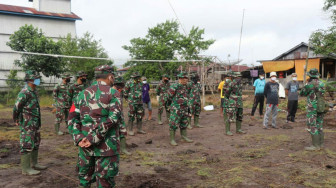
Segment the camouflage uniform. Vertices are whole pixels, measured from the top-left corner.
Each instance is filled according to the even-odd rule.
[[[71,105],[70,102],[71,100],[69,94],[69,88],[70,84],[68,83],[63,83],[63,80],[61,84],[56,85],[53,91],[53,97],[55,101],[56,113],[55,126],[55,130],[57,134],[61,135],[63,134],[60,130],[59,132],[60,123],[64,120],[66,124],[66,126],[68,125],[67,121],[68,117],[69,109]],[[62,77],[62,79],[69,79],[72,77],[68,74],[63,74]]]
[[[166,110],[167,119],[169,119],[170,113],[169,104],[167,103],[166,94],[170,86],[169,79],[168,82],[166,82],[162,81],[156,89],[156,95],[159,96],[159,101],[158,114],[159,124],[162,124],[161,117],[162,114],[164,109]],[[170,77],[167,75],[163,75],[163,77],[168,78]]]
[[[91,147],[79,147],[78,161],[77,166],[79,174],[80,185],[85,187],[97,180],[97,187],[114,187],[115,185],[114,177],[118,174],[119,167],[120,135],[127,135],[120,100],[120,93],[102,81],[95,81],[91,86],[79,93],[74,102],[74,104],[71,108],[69,116],[69,126],[68,128],[73,138],[75,145],[77,145],[85,138],[91,143]],[[113,74],[113,68],[107,65],[103,65],[96,68],[95,71],[95,75],[109,74]]]
[[[195,127],[197,127],[201,128],[202,126],[199,125],[199,117],[201,110],[201,99],[202,87],[200,83],[198,83],[199,79],[198,75],[192,75],[192,78],[193,82],[188,82],[192,84],[190,85],[189,98],[189,102],[190,114],[193,115],[194,115],[194,123]],[[191,117],[189,117],[189,125],[191,129]]]
[[[323,96],[325,92],[325,86],[323,82],[319,81],[318,76],[319,76],[318,71],[317,69],[311,69],[307,75],[311,77],[311,78],[315,78],[317,79],[313,79],[306,84],[303,88],[300,93],[301,96],[307,96],[307,121],[308,131],[312,136],[313,145],[312,147],[308,147],[305,149],[309,150],[313,150],[317,149],[322,146],[324,141],[323,124],[324,113],[318,113],[317,110],[317,97],[323,97]]]
[[[188,139],[186,135],[186,129],[188,125],[188,120],[189,114],[188,112],[189,108],[188,104],[189,96],[189,92],[187,84],[185,85],[184,85],[180,83],[176,83],[171,86],[166,95],[167,95],[167,99],[171,104],[170,109],[169,128],[170,126],[171,143],[172,145],[176,145],[175,140],[174,140],[175,134],[176,129],[180,128],[181,134],[183,139],[188,142],[192,142],[192,140]],[[183,72],[178,75],[179,80],[180,79],[187,78],[187,73]],[[173,139],[174,141],[174,142],[172,144]]]
[[[38,156],[38,152],[41,139],[40,134],[41,120],[41,116],[38,96],[35,90],[27,84],[27,86],[23,89],[19,93],[13,109],[13,118],[14,122],[18,123],[20,127],[20,145],[21,161],[22,173],[26,175],[36,175],[41,173],[36,170],[43,170],[47,168],[47,167],[37,164]],[[35,86],[40,84],[35,82],[36,79],[40,79],[40,75],[35,71],[30,70],[26,72],[25,80],[27,81],[34,82]]]
[[[245,133],[245,132],[241,130],[241,125],[243,118],[243,108],[242,93],[242,89],[241,78],[238,77],[241,77],[240,73],[235,73],[237,74],[233,74],[234,80],[228,84],[227,88],[225,92],[225,97],[227,100],[224,109],[224,119],[226,126],[226,134],[229,135],[233,135],[230,131],[230,123],[232,122],[236,122],[236,132],[239,133]]]
[[[86,88],[88,87],[88,84],[86,83],[78,84],[76,81],[75,83],[70,85],[68,90],[69,100],[69,104],[71,105],[78,94]],[[79,77],[83,77],[85,76],[86,78],[87,74],[85,72],[81,71],[79,71],[76,75],[77,80]]]
[[[134,135],[133,130],[133,123],[136,117],[137,123],[138,133],[144,134],[147,132],[142,131],[142,118],[144,114],[144,111],[142,97],[142,84],[139,79],[139,81],[136,80],[140,78],[140,76],[138,73],[134,73],[131,77],[132,77],[126,84],[124,90],[124,96],[126,100],[127,98],[129,109],[128,115],[129,119],[128,123],[129,131],[129,135],[133,136]]]
[[[229,79],[227,79],[224,84],[223,86],[222,93],[223,91],[223,96],[225,96],[225,92],[226,92],[229,86],[229,85],[232,81]],[[223,100],[222,106],[221,106],[223,109],[229,107],[228,106],[228,99],[224,97]],[[224,110],[223,111],[223,113],[226,113]]]

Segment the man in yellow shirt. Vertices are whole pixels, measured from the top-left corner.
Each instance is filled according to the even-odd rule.
[[[222,81],[219,83],[218,90],[220,93],[221,99],[221,103],[220,107],[221,105],[220,115],[223,116],[223,106],[224,96],[222,91],[223,89],[223,87],[225,83],[225,78],[223,74],[222,77]]]

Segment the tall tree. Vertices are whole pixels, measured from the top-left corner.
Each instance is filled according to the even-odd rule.
[[[20,29],[10,36],[10,41],[6,43],[11,49],[15,51],[28,52],[32,52],[50,54],[60,54],[60,46],[55,42],[51,39],[46,37],[42,31],[37,28],[35,28],[31,25],[26,25],[19,28]],[[15,64],[20,67],[24,70],[29,69],[35,70],[42,73],[46,76],[60,76],[61,73],[64,72],[64,65],[60,58],[45,56],[31,55],[23,54],[21,60],[16,60]]]
[[[109,57],[106,51],[103,47],[100,40],[95,40],[93,35],[87,32],[81,37],[73,37],[69,33],[66,38],[59,40],[58,43],[61,48],[61,53],[65,55],[75,56],[90,57],[107,58]],[[109,60],[97,60],[83,59],[67,58],[62,59],[66,64],[68,71],[75,74],[78,71],[85,71],[88,75],[89,79],[92,79],[94,75],[94,69],[96,66],[106,64],[113,65],[113,61]]]
[[[200,30],[196,27],[192,28],[188,36],[184,36],[179,30],[179,25],[176,20],[168,21],[158,24],[154,27],[148,29],[148,34],[143,38],[135,38],[130,40],[131,46],[126,45],[122,46],[125,50],[129,51],[131,58],[145,60],[175,60],[177,55],[182,55],[186,59],[190,59],[197,58],[197,55],[202,51],[208,49],[210,45],[214,43],[214,40],[205,40],[202,36],[204,33],[204,29]],[[163,73],[174,73],[181,63],[171,62],[167,63],[153,62],[136,62],[130,61],[124,65],[133,67],[127,72],[129,74],[135,71],[139,71],[143,75],[151,79],[159,79]]]

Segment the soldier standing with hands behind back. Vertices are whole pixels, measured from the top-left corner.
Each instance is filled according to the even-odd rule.
[[[41,120],[41,116],[38,96],[36,92],[36,86],[40,85],[40,75],[36,71],[26,70],[25,80],[28,85],[23,89],[19,93],[13,109],[13,119],[17,126],[20,126],[20,146],[21,160],[22,174],[27,175],[37,175],[41,172],[37,170],[43,170],[48,167],[37,164],[38,158],[38,152],[41,139],[40,134]]]
[[[162,122],[162,118],[163,110],[165,109],[166,111],[166,115],[168,120],[170,116],[170,112],[169,105],[167,102],[166,95],[168,90],[169,90],[170,87],[169,78],[170,80],[169,75],[166,74],[162,76],[162,81],[156,89],[156,93],[158,102],[159,102],[158,113],[158,124],[160,125],[164,124]]]

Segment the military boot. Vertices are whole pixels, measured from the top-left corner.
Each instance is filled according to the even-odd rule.
[[[126,146],[126,138],[124,137],[122,138],[120,138],[120,149],[123,154],[127,155],[131,155],[131,153],[127,151]]]
[[[230,130],[230,123],[228,119],[227,114],[224,114],[224,118],[226,133],[226,135],[231,136],[233,135],[231,131]]]
[[[161,125],[163,124],[162,119],[162,114],[160,113],[158,113],[158,124]]]
[[[31,153],[29,153],[21,155],[21,162],[22,174],[25,175],[36,175],[40,174],[40,171],[32,169],[30,165],[31,157]]]
[[[31,153],[31,165],[33,169],[39,170],[43,170],[47,169],[47,166],[43,166],[39,164],[38,163],[38,150],[33,150]]]
[[[198,128],[203,128],[203,126],[200,126],[199,123],[199,116],[196,116],[195,114],[194,119],[194,126]]]
[[[246,132],[242,130],[241,131],[241,127],[242,121],[236,121],[236,133],[241,134],[246,134]]]
[[[321,131],[319,135],[319,144],[320,148],[324,148],[324,132]]]
[[[63,132],[60,131],[60,124],[59,123],[55,123],[54,127],[55,125],[55,131],[57,135],[63,135]]]
[[[146,132],[142,130],[142,121],[137,121],[137,133],[142,134],[146,134]]]
[[[175,140],[175,130],[170,130],[170,144],[173,146],[177,146],[178,145]]]
[[[193,142],[193,140],[189,139],[187,136],[187,129],[185,128],[181,129],[180,130],[181,136],[183,140],[189,143]]]
[[[128,133],[130,136],[134,136],[133,127],[133,121],[129,121],[128,124]]]
[[[188,124],[187,128],[190,129],[192,129],[191,122],[191,117],[188,117]]]
[[[320,150],[319,144],[320,140],[319,135],[317,134],[313,135],[311,135],[312,139],[312,146],[306,147],[305,146],[305,150],[310,151],[316,151]]]

